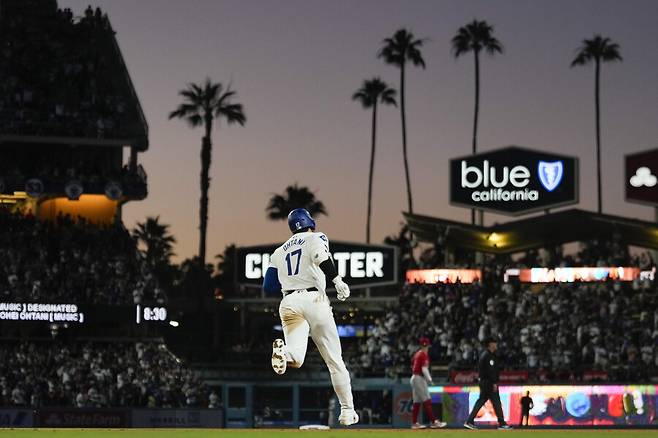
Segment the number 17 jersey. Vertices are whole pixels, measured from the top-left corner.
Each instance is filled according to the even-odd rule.
[[[282,291],[291,291],[305,289],[314,287],[323,292],[325,291],[326,283],[325,275],[319,267],[320,263],[327,260],[330,256],[328,239],[324,233],[308,231],[294,234],[282,245],[275,250],[270,259],[270,266],[276,268],[279,281],[282,287]]]

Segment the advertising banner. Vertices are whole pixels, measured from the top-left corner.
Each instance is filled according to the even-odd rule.
[[[627,201],[651,205],[658,205],[658,164],[658,149],[632,154],[625,156],[625,196]]]
[[[130,411],[122,409],[68,409],[44,408],[37,411],[37,422],[39,427],[56,428],[122,428],[130,426]]]
[[[143,428],[219,428],[223,426],[223,422],[222,411],[218,409],[136,409],[132,411],[132,427]]]
[[[393,284],[397,284],[397,248],[385,245],[373,245],[336,241],[329,241],[330,248],[338,273],[350,287],[354,289]],[[269,258],[279,244],[245,247],[236,248],[236,280],[238,284],[248,286],[261,287],[263,279],[269,265]]]
[[[514,146],[470,156],[450,160],[450,202],[454,205],[480,209],[508,215],[518,215],[578,202],[578,158],[531,150]]]
[[[392,423],[394,428],[407,428],[411,424],[412,418],[412,409],[413,403],[411,389],[408,385],[399,385],[394,388],[393,397],[393,414]]]
[[[476,384],[478,381],[478,371],[462,371],[452,370],[450,374],[450,379],[452,383],[459,384]],[[529,373],[526,371],[502,371],[500,374],[500,383],[515,383],[528,381]]]
[[[32,410],[22,409],[0,409],[0,428],[11,428],[30,427],[34,427],[34,413]]]

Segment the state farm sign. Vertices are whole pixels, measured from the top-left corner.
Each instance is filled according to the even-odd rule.
[[[514,146],[510,146],[499,150],[451,160],[450,171],[451,204],[512,215],[516,215],[578,202],[578,162],[576,158],[530,150]]]
[[[654,149],[637,153],[626,155],[625,160],[625,192],[627,201],[652,205],[658,205],[658,166],[658,149]]]
[[[330,241],[330,251],[335,262],[338,273],[351,288],[367,287],[397,283],[397,249],[391,246],[381,245],[372,245],[335,241]],[[262,286],[262,280],[269,265],[270,256],[279,245],[274,244],[236,248],[237,271],[236,275],[237,283],[242,285],[258,287]]]

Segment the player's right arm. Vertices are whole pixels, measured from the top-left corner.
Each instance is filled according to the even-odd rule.
[[[278,271],[276,267],[270,266],[267,270],[265,276],[263,284],[263,289],[267,295],[272,295],[276,294],[281,293],[281,285],[278,279]]]
[[[278,270],[275,263],[275,254],[273,254],[270,265],[267,270],[264,278],[263,285],[263,289],[266,295],[271,295],[280,294],[282,287],[278,278]]]
[[[490,383],[489,363],[489,359],[488,355],[485,351],[480,357],[478,366],[479,376],[481,382],[486,384]]]

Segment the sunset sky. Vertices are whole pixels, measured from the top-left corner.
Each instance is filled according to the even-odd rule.
[[[513,144],[580,157],[580,208],[595,209],[594,68],[569,68],[580,41],[600,32],[620,45],[624,62],[604,65],[602,76],[602,129],[604,212],[653,220],[653,209],[624,202],[623,156],[628,153],[658,147],[658,1],[520,0],[514,1],[254,0],[219,1],[107,0],[90,3],[108,13],[150,127],[150,150],[139,157],[149,176],[149,197],[124,207],[124,221],[129,228],[147,216],[159,215],[177,237],[177,260],[194,255],[198,246],[199,153],[202,131],[166,118],[180,101],[177,91],[191,81],[201,81],[207,76],[235,88],[248,118],[245,128],[220,126],[214,133],[208,243],[208,261],[232,242],[242,245],[283,241],[289,235],[286,224],[267,221],[264,209],[270,196],[294,182],[309,186],[326,205],[330,216],[319,218],[319,227],[334,239],[364,241],[371,114],[350,98],[364,79],[379,76],[397,89],[399,72],[375,57],[383,39],[402,26],[428,39],[423,49],[427,70],[411,69],[407,77],[408,148],[416,213],[469,221],[469,210],[448,205],[448,160],[470,152],[474,92],[472,55],[455,60],[450,51],[450,40],[460,26],[475,18],[489,21],[506,52],[482,62],[479,145],[483,151]],[[373,234],[375,243],[398,230],[406,204],[399,113],[396,108],[383,108],[380,113],[373,201]],[[60,7],[70,7],[80,16],[90,0],[59,0]],[[509,219],[487,214],[487,223]]]

